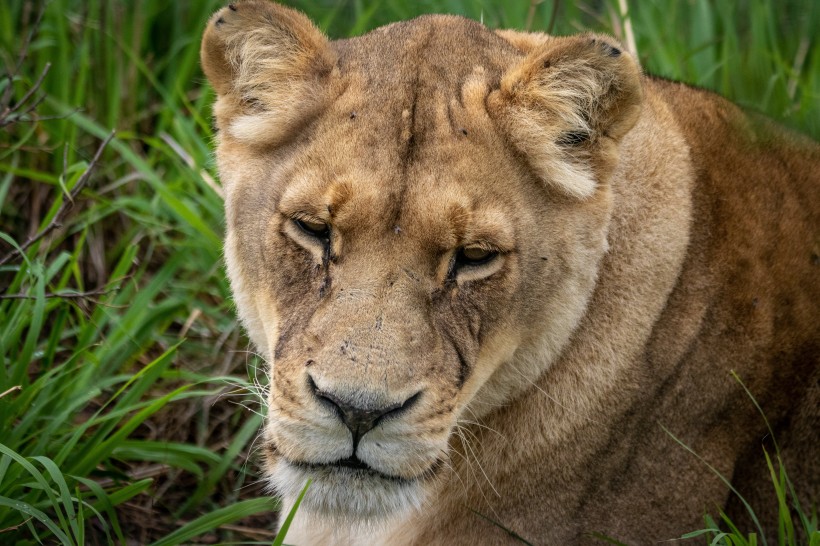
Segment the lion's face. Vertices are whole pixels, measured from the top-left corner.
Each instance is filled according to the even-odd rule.
[[[218,159],[227,194],[226,258],[239,312],[253,340],[272,368],[266,434],[267,469],[276,488],[291,500],[310,478],[314,481],[303,507],[339,517],[374,519],[420,506],[450,472],[449,443],[459,423],[497,409],[546,370],[570,337],[588,302],[605,247],[611,195],[605,183],[627,117],[636,116],[640,89],[602,87],[602,93],[632,93],[636,98],[619,102],[617,115],[602,106],[600,126],[566,106],[539,105],[547,72],[582,59],[592,84],[600,64],[637,73],[631,60],[601,40],[537,48],[528,55],[476,23],[456,18],[427,18],[385,28],[355,40],[330,44],[298,13],[267,3],[244,2],[216,14],[203,41],[203,64],[220,97],[216,109],[221,132]],[[532,138],[547,139],[537,151],[526,142]]]

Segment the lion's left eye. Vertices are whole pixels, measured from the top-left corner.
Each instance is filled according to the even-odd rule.
[[[329,237],[330,231],[328,224],[321,222],[305,219],[297,219],[299,218],[293,220],[296,225],[304,232],[309,235],[318,239],[326,240]]]
[[[455,264],[456,268],[463,266],[478,266],[491,262],[498,254],[498,252],[479,246],[468,246],[460,248],[456,255]]]

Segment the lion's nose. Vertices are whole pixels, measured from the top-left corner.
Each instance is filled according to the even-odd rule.
[[[323,402],[333,407],[345,425],[351,432],[353,436],[353,446],[354,454],[362,436],[372,429],[387,415],[395,416],[408,410],[418,399],[421,392],[416,393],[402,402],[378,407],[360,407],[350,400],[350,396],[343,396],[319,389],[313,379],[308,375],[309,385],[314,395]]]

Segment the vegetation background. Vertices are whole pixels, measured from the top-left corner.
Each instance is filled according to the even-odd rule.
[[[198,68],[198,42],[207,17],[223,3],[215,0],[4,0],[0,5],[0,281],[0,544],[88,544],[271,543],[276,501],[266,496],[254,456],[265,374],[236,321],[221,260],[222,194],[212,162],[211,91]],[[584,30],[608,31],[636,49],[647,71],[718,91],[745,106],[763,112],[817,138],[820,134],[820,5],[817,1],[599,0],[481,0],[363,1],[295,0],[288,3],[308,13],[331,37],[351,37],[383,24],[429,12],[459,13],[489,25],[566,34]]]

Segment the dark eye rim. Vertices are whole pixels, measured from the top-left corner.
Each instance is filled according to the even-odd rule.
[[[322,241],[328,241],[330,237],[330,227],[328,224],[321,222],[314,222],[317,224],[321,223],[324,227],[320,230],[314,229],[307,225],[304,219],[298,218],[292,218],[293,223],[304,233],[309,236]]]
[[[453,270],[456,271],[460,268],[465,267],[477,267],[488,264],[496,259],[500,255],[499,251],[492,249],[482,249],[487,251],[487,255],[480,259],[476,260],[468,258],[463,252],[468,248],[475,248],[471,246],[463,246],[456,251],[453,264]]]

